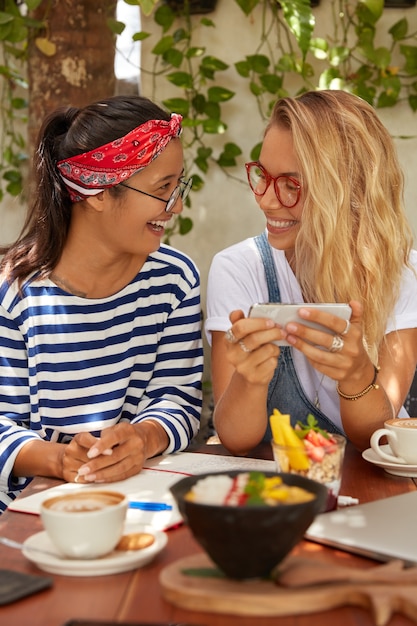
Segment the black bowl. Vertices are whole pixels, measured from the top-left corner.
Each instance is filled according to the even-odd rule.
[[[301,539],[317,514],[324,511],[327,498],[327,489],[324,485],[299,475],[287,473],[263,472],[266,477],[281,476],[285,484],[299,486],[316,495],[312,500],[296,504],[241,506],[227,506],[197,503],[184,498],[197,481],[209,476],[220,475],[234,476],[245,472],[239,471],[208,473],[187,477],[172,485],[170,489],[186,524],[190,529],[193,535],[212,560],[226,576],[235,579],[243,579],[267,577]]]

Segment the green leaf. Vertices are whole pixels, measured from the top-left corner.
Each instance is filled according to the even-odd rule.
[[[234,143],[228,142],[224,146],[222,153],[218,156],[217,162],[220,166],[225,167],[229,167],[237,165],[236,157],[242,154],[241,148]]]
[[[251,12],[252,12],[255,7],[259,4],[260,0],[235,0],[236,4],[240,7],[247,17]]]
[[[375,22],[382,16],[384,8],[384,0],[359,0],[358,5],[360,9],[366,9],[367,15],[371,16],[370,19]]]
[[[239,75],[245,78],[249,77],[250,71],[250,65],[248,61],[241,61],[236,63],[235,64],[235,68]]]
[[[264,87],[266,91],[272,94],[277,94],[279,90],[282,86],[283,80],[282,82],[282,77],[276,75],[270,74],[267,74],[260,76],[260,84]]]
[[[250,67],[250,69],[256,73],[261,74],[265,73],[269,69],[270,63],[270,59],[264,55],[258,54],[256,55],[252,55],[246,56],[247,62]]]
[[[202,47],[189,47],[185,54],[185,57],[189,59],[193,58],[200,57],[204,54],[206,48]]]
[[[197,174],[193,174],[192,177],[193,182],[192,189],[194,191],[198,191],[204,186],[204,182],[202,178]]]
[[[206,69],[208,69],[214,71],[223,71],[227,69],[228,69],[229,65],[217,58],[213,56],[207,56],[202,59],[202,61],[201,65]]]
[[[19,110],[27,108],[28,104],[27,100],[23,98],[19,97],[12,98],[11,105],[14,109]]]
[[[310,47],[310,43],[315,24],[315,19],[312,12],[310,0],[279,0],[283,10],[283,16],[290,30],[296,39],[300,50],[304,59]]]
[[[215,23],[210,19],[206,17],[202,17],[200,21],[200,24],[207,27],[215,27]]]
[[[223,134],[227,130],[227,126],[219,120],[215,119],[207,119],[209,120],[204,120],[202,124],[204,132],[211,134]]]
[[[257,143],[252,149],[250,153],[250,159],[253,161],[258,161],[259,159],[260,154],[262,146],[262,143]]]
[[[158,25],[162,27],[163,32],[167,32],[171,27],[175,20],[175,15],[174,13],[167,4],[162,4],[155,12],[154,17],[155,21]]]
[[[198,93],[192,98],[191,102],[192,106],[197,114],[201,114],[205,113],[206,101],[206,99],[204,95],[200,93]]]
[[[322,38],[311,38],[310,49],[316,59],[322,60],[326,59],[328,54],[329,46],[328,42]]]
[[[408,30],[408,22],[406,18],[403,18],[396,23],[387,31],[391,34],[394,41],[399,41],[405,38],[407,34]]]
[[[107,25],[112,33],[119,35],[125,30],[126,26],[123,22],[118,21],[112,18],[108,18],[106,21]]]
[[[400,45],[400,53],[404,56],[406,61],[404,69],[409,75],[413,76],[417,75],[417,47],[405,45]]]
[[[152,50],[152,53],[156,55],[161,55],[168,50],[173,46],[174,40],[172,36],[171,35],[167,35],[160,39],[158,43],[156,44]]]
[[[208,118],[215,119],[219,120],[221,116],[221,111],[220,106],[218,103],[214,102],[210,102],[206,101],[204,107],[204,112]]]
[[[382,92],[379,96],[377,102],[377,107],[380,108],[388,107],[392,107],[397,103],[398,99],[398,95],[397,95],[393,93],[386,92]]]
[[[189,104],[187,100],[180,98],[171,98],[163,101],[163,105],[171,112],[175,112],[182,115],[182,116],[187,117],[189,112]]]
[[[182,215],[178,215],[179,229],[179,234],[181,235],[185,235],[192,230],[193,226],[193,224],[192,220],[188,217],[183,217]]]
[[[190,73],[184,72],[174,72],[167,75],[167,80],[178,87],[185,89],[191,89],[193,86],[193,79]]]
[[[415,112],[417,111],[417,95],[410,95],[408,99],[409,104],[412,110]]]
[[[11,182],[6,186],[6,190],[10,195],[14,196],[18,196],[22,191],[22,183],[20,182]]]
[[[338,67],[348,58],[349,58],[350,52],[349,48],[342,46],[334,46],[329,49],[329,61],[331,66]]]
[[[142,41],[146,39],[151,36],[151,34],[147,32],[143,31],[136,33],[132,36],[132,41],[136,42],[137,41]]]
[[[182,63],[184,58],[184,54],[179,50],[175,48],[170,48],[163,54],[163,58],[166,63],[174,67],[179,68]]]
[[[212,102],[216,102],[218,103],[225,102],[233,98],[236,93],[232,91],[223,87],[218,86],[216,87],[210,87],[207,92],[208,100]]]
[[[13,22],[13,16],[9,13],[7,13],[0,11],[0,25],[9,24],[12,22]]]
[[[144,14],[144,15],[148,16],[151,15],[154,9],[157,2],[157,0],[139,0],[139,5]],[[132,2],[132,0],[123,0],[128,4],[135,5],[138,3],[136,2]]]

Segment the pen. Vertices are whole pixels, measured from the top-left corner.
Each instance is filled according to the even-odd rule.
[[[142,510],[145,511],[167,511],[172,510],[173,506],[162,502],[158,502],[136,501],[129,501],[129,508]]]

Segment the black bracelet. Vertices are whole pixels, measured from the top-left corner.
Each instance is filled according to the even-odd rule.
[[[347,400],[354,401],[362,397],[366,394],[373,389],[379,389],[379,385],[376,383],[378,372],[380,371],[380,367],[374,365],[374,377],[371,383],[360,392],[352,395],[348,395],[342,392],[339,387],[339,382],[337,385],[337,392],[339,396]]]

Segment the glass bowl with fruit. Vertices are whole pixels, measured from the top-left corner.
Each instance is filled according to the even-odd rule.
[[[288,472],[309,478],[325,485],[328,491],[326,511],[335,509],[340,488],[346,439],[341,435],[330,433],[318,427],[317,422],[313,415],[309,415],[305,423],[299,422],[293,428],[290,423],[290,416],[279,412],[276,408],[270,418],[271,429],[273,434],[272,445],[274,459],[278,472]]]

